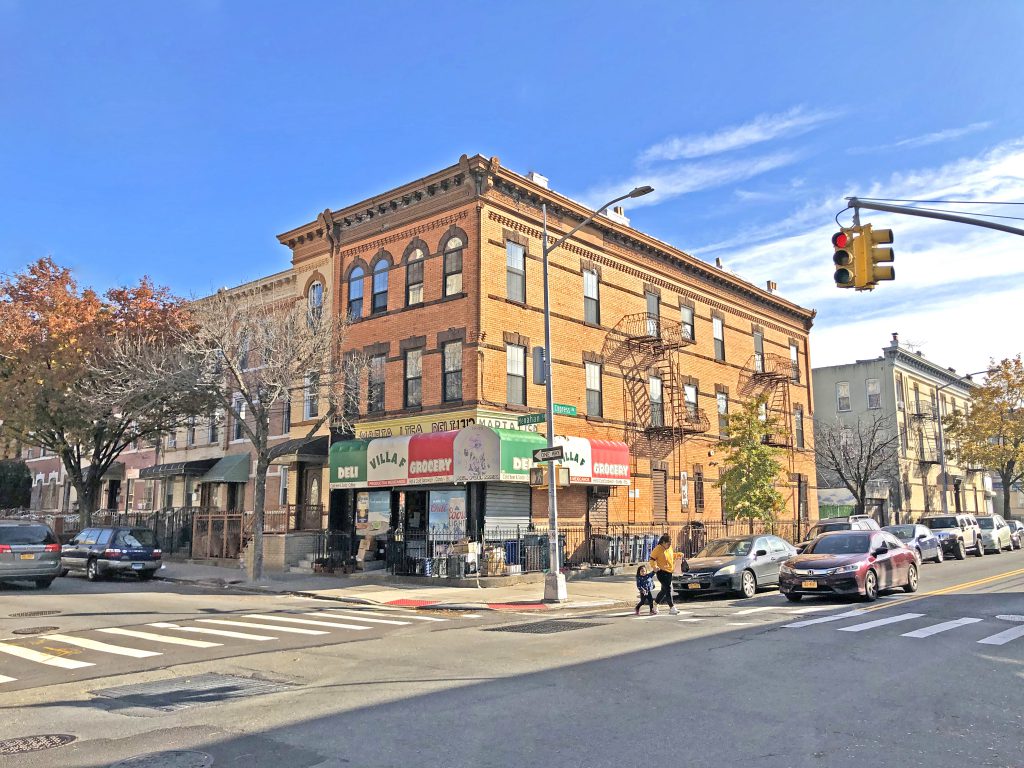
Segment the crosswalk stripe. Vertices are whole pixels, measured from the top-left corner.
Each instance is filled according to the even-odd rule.
[[[0,675],[0,684],[10,682],[14,682],[18,679],[15,678],[2,675]]]
[[[173,629],[177,631],[226,637],[237,639],[261,641],[267,641],[276,640],[277,638],[269,636],[256,635],[254,634],[200,627],[187,627],[165,622],[155,622],[147,625],[158,628]]]
[[[706,620],[702,618],[683,618],[676,621],[680,622],[689,623],[694,623]]]
[[[971,624],[981,622],[982,619],[965,617],[956,620],[952,620],[902,634],[903,637],[922,638]]]
[[[370,629],[369,627],[360,625],[304,619],[274,615],[249,614],[244,617],[249,618],[317,626],[329,627],[341,629],[364,630]],[[309,615],[318,616],[322,614],[306,614]]]
[[[760,612],[777,610],[780,608],[777,606],[764,606],[760,607],[751,608],[739,611],[732,615],[738,616],[742,616]]]
[[[95,665],[93,663],[65,658],[23,647],[6,643],[0,643],[0,652],[5,653],[31,661],[65,669],[76,669]]]
[[[835,610],[835,606],[831,605],[820,605],[818,606],[810,606],[798,608],[785,608],[786,612],[791,614],[798,615],[816,612]]]
[[[205,648],[218,647],[223,644],[219,643],[182,638],[136,630],[117,628],[100,628],[95,631],[106,633],[126,636],[163,643],[200,648]]]
[[[860,632],[882,626],[912,619],[919,618],[925,614],[913,613],[905,613],[854,625],[846,627],[839,628],[839,631],[850,632]]]
[[[406,621],[401,621],[389,619],[373,618],[353,612],[333,611],[330,615],[339,615],[347,618],[351,618],[370,623],[376,623],[394,625],[401,625],[406,626],[412,622]],[[317,615],[315,614],[307,614],[310,615]]]
[[[784,625],[784,628],[800,628],[813,625],[830,622],[846,618],[862,615],[863,609],[855,609],[850,611],[833,615],[804,620]]]
[[[75,646],[104,653],[139,658],[143,658],[162,655],[158,652],[130,648],[106,643],[85,638],[80,638],[62,634],[48,634],[41,637],[46,640]]]
[[[450,619],[435,617],[418,615],[406,613],[399,613],[400,618],[413,621],[438,622],[446,622]],[[376,614],[376,610],[351,610],[347,611],[343,609],[335,609],[324,609],[333,612],[339,612],[349,614],[354,614],[361,615],[365,614],[371,616]],[[395,615],[393,614],[383,614],[386,615]]]
[[[977,643],[991,645],[1003,645],[1019,637],[1024,636],[1024,626],[1016,626],[985,638],[978,641]]]
[[[199,622],[256,629],[270,630],[295,634],[316,635],[324,635],[329,633],[322,630],[305,629],[294,627],[281,627],[272,625],[232,620],[210,619],[195,619]]]

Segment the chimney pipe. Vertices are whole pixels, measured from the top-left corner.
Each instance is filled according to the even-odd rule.
[[[778,287],[776,282],[768,279],[766,286],[767,292],[774,294]]]

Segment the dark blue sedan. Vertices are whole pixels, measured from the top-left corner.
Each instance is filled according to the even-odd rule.
[[[886,526],[882,530],[890,532],[902,541],[909,548],[915,552],[918,562],[929,560],[936,563],[941,563],[944,558],[942,547],[940,541],[928,527],[917,524],[905,524],[899,525]]]

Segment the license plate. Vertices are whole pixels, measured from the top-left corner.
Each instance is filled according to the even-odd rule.
[[[695,582],[692,582],[687,585],[688,590],[689,589],[700,589],[701,585],[700,584]]]
[[[143,563],[132,563],[132,569],[137,570],[141,570],[145,567]]]
[[[26,554],[20,554],[20,559],[23,560],[33,560],[34,558],[34,554],[30,553]]]
[[[801,587],[805,589],[816,589],[818,585],[817,581],[811,580],[806,580],[801,582]]]

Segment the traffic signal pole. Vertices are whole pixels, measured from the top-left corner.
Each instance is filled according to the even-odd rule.
[[[972,225],[1024,236],[1024,229],[964,216],[917,209],[912,207],[870,202],[865,202],[855,197],[851,197],[846,199],[854,212],[854,226],[860,226],[859,210],[861,209],[922,217]]]

